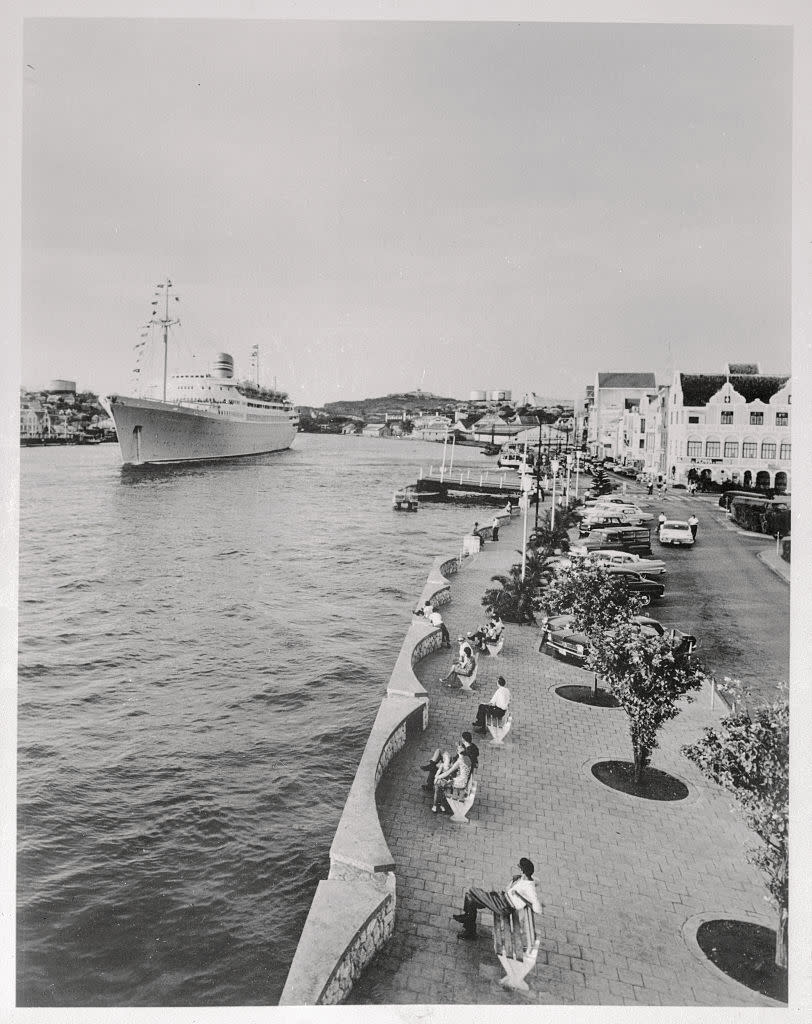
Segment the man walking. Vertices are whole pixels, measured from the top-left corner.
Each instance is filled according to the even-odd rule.
[[[500,519],[495,515],[492,522],[492,541],[498,541],[500,524]]]
[[[695,514],[692,513],[688,520],[691,531],[694,542],[696,539],[698,527],[698,519]]]
[[[511,694],[504,677],[499,675],[497,688],[488,704],[479,704],[476,718],[473,723],[476,731],[482,734],[486,733],[485,721],[488,717],[500,719],[504,716],[510,704]]]
[[[454,919],[463,925],[463,929],[459,934],[460,938],[472,940],[477,938],[476,925],[478,909],[487,909],[499,915],[507,915],[526,906],[530,906],[534,913],[541,913],[541,906],[533,880],[534,868],[532,861],[523,857],[518,861],[519,874],[514,876],[510,885],[503,891],[489,891],[476,887],[467,888],[464,893],[462,914],[453,914]]]

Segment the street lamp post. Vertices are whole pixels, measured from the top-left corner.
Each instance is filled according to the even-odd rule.
[[[556,482],[557,476],[560,466],[559,460],[555,457],[551,462],[552,484],[551,507],[550,530],[554,530],[555,516],[555,502]]]
[[[566,457],[567,471],[566,494],[568,507],[570,503],[570,475],[573,462],[573,456],[571,452],[568,452]]]
[[[579,481],[580,459],[580,451],[576,451],[575,456],[576,475],[575,488],[575,498],[576,502],[578,501],[579,491]]]
[[[539,430],[537,451],[536,468],[536,499],[535,522],[535,530],[538,531],[539,513],[541,485],[540,479],[541,469],[541,430],[542,424],[541,415],[537,413],[536,416],[538,423]]]
[[[521,581],[525,582],[526,570],[527,525],[527,514],[529,502],[529,490],[531,486],[531,476],[528,472],[521,475],[521,483],[522,493],[520,497],[520,505],[523,509],[523,534],[522,557],[522,566]]]

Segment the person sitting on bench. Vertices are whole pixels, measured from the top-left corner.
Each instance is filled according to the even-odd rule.
[[[534,868],[533,862],[524,857],[519,860],[519,875],[514,875],[510,885],[503,891],[489,891],[476,887],[467,888],[464,893],[462,914],[453,914],[453,919],[463,924],[463,929],[459,934],[460,938],[472,940],[477,937],[476,926],[478,909],[487,909],[498,915],[511,914],[527,905],[536,913],[541,913],[541,906],[533,880]]]
[[[432,812],[437,814],[438,809],[445,810],[447,806],[445,800],[445,791],[454,794],[459,793],[466,788],[471,777],[472,763],[464,745],[461,740],[456,747],[456,759],[448,767],[444,766],[437,771],[434,781],[434,801],[432,807]]]
[[[472,649],[467,643],[462,642],[457,660],[452,665],[446,676],[441,676],[438,682],[449,684],[453,677],[457,675],[472,676],[476,664],[474,658]]]
[[[486,718],[492,718],[501,719],[505,714],[510,704],[511,694],[504,677],[499,675],[497,688],[488,704],[479,704],[476,718],[473,723],[476,731],[483,734],[486,732],[485,723]]]
[[[428,772],[427,780],[422,788],[427,791],[433,791],[435,777],[439,770],[443,755],[437,747],[428,762],[421,766],[421,770]],[[471,770],[476,771],[480,754],[479,747],[473,741],[471,731],[462,731],[461,736],[461,741],[471,762]]]

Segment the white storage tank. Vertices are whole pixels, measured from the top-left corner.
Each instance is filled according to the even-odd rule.
[[[470,401],[481,402],[486,400],[486,390],[471,390],[470,393]]]
[[[511,390],[499,389],[494,389],[487,392],[487,400],[492,402],[509,401],[511,400]]]
[[[55,379],[50,381],[48,391],[52,393],[76,393],[76,382],[74,381],[62,379]]]
[[[233,358],[229,353],[216,353],[212,366],[213,376],[222,379],[229,379],[233,377]]]

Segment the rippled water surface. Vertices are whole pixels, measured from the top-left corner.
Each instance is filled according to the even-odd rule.
[[[391,511],[391,491],[443,456],[439,444],[300,434],[289,453],[229,463],[128,473],[120,468],[118,447],[26,449],[21,453],[20,634],[18,748],[18,1004],[33,1006],[253,1005],[277,1003],[316,885],[328,870],[328,850],[364,743],[434,555],[452,553],[478,513],[466,508],[424,505],[416,516]],[[493,464],[472,448],[456,450],[455,464],[476,472]]]

